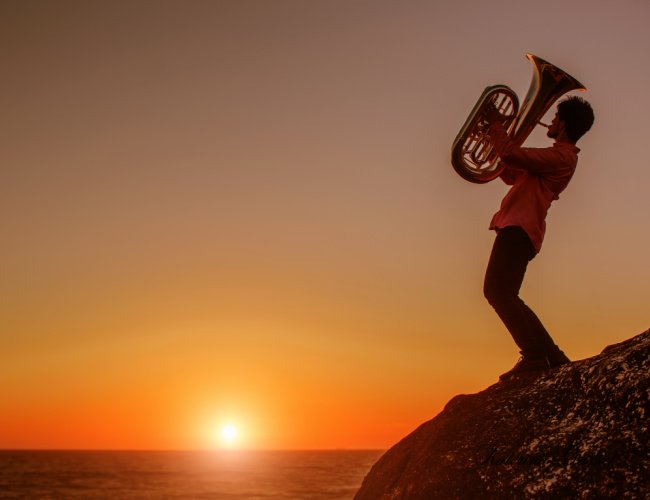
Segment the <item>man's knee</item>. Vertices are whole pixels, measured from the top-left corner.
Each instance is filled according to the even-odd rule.
[[[483,293],[485,298],[492,307],[497,310],[509,307],[507,306],[517,299],[516,295],[514,295],[508,290],[506,290],[494,283],[488,280],[484,284]]]

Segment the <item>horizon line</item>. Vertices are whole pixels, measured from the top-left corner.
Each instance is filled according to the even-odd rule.
[[[7,452],[224,452],[228,453],[247,452],[333,452],[348,451],[352,452],[371,451],[387,451],[389,448],[342,448],[337,448],[157,448],[57,448],[0,448],[0,453]]]

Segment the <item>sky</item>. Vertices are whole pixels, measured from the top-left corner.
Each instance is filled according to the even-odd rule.
[[[518,360],[517,348],[482,295],[483,276],[494,236],[486,227],[508,188],[498,180],[480,185],[464,181],[450,166],[451,144],[484,87],[507,84],[523,99],[533,75],[527,51],[553,62],[582,82],[597,117],[594,127],[578,144],[581,150],[576,176],[549,212],[547,236],[540,254],[530,264],[521,294],[571,359],[582,359],[648,329],[650,170],[645,149],[650,87],[650,5],[647,1],[387,1],[381,0],[65,1],[0,1],[1,124],[0,135],[0,448],[83,449],[182,449],[234,447],[260,449],[387,448],[439,412],[453,395],[483,390]],[[535,130],[526,145],[550,146],[542,131]]]

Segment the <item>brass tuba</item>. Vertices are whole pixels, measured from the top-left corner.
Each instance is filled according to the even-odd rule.
[[[504,167],[489,142],[487,132],[491,124],[486,119],[484,115],[487,106],[491,103],[507,118],[504,122],[504,126],[512,140],[518,145],[522,144],[555,101],[564,94],[573,90],[587,90],[582,84],[570,75],[552,64],[528,52],[526,56],[533,66],[534,73],[528,92],[520,110],[517,95],[506,85],[495,85],[487,87],[477,102],[453,143],[452,152],[452,164],[457,173],[470,182],[479,183],[486,183],[499,176]]]

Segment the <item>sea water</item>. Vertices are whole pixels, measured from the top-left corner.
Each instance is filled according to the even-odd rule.
[[[351,499],[372,465],[382,455],[381,451],[229,451],[0,451],[0,499],[11,499],[233,499],[296,500],[305,499],[336,500]]]

